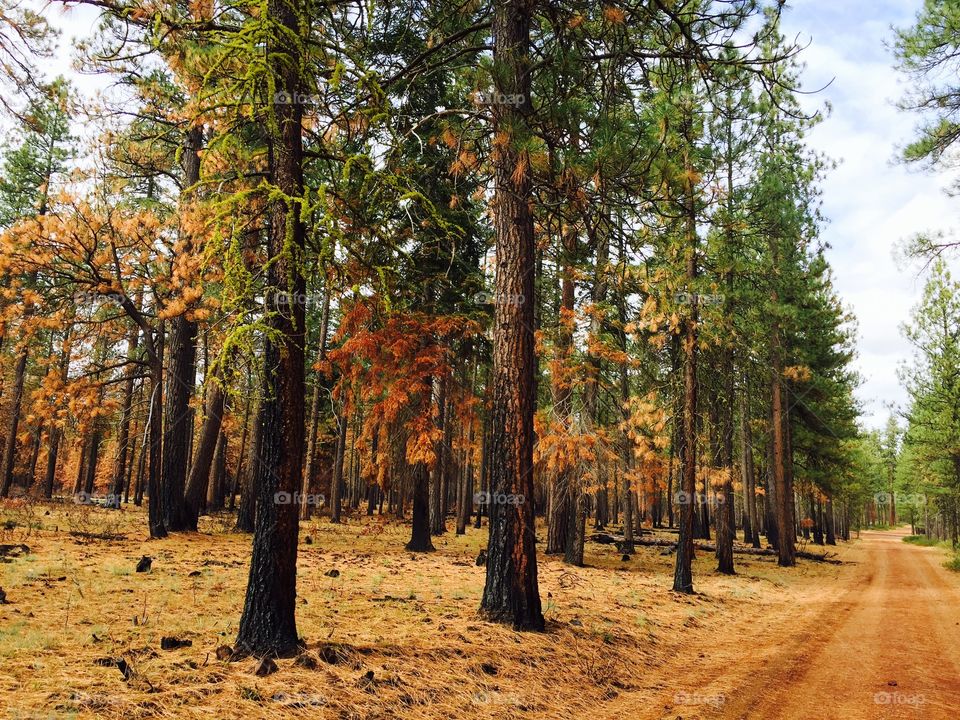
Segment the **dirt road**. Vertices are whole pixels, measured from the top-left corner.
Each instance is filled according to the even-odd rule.
[[[811,620],[813,625],[797,629],[800,635],[788,633],[783,639],[782,649],[763,663],[756,674],[747,673],[748,684],[732,691],[716,717],[796,720],[807,717],[855,719],[922,718],[952,720],[960,717],[960,579],[943,567],[943,551],[902,543],[906,531],[864,533],[862,544],[862,559],[847,588]]]
[[[829,720],[885,720],[889,719],[956,720],[960,717],[960,576],[943,568],[944,552],[904,543],[905,530],[865,533],[848,556],[852,560],[833,581],[806,590],[803,601],[758,623],[754,620],[735,621],[692,656],[685,651],[657,671],[661,679],[644,702],[620,717],[696,720],[716,719],[801,720],[808,717]]]

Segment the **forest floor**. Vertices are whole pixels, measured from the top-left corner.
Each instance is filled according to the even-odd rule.
[[[400,718],[637,718],[694,720],[698,718],[954,718],[960,703],[960,577],[941,568],[943,551],[900,543],[900,533],[870,533],[835,550],[843,565],[801,560],[795,569],[779,569],[771,556],[736,555],[737,576],[717,575],[713,553],[699,551],[695,566],[696,596],[670,593],[674,556],[661,547],[642,547],[626,562],[613,546],[588,543],[585,568],[570,568],[556,558],[539,555],[541,595],[548,628],[544,634],[517,633],[477,617],[485,572],[474,561],[486,542],[487,528],[435,538],[436,552],[417,556],[403,550],[409,527],[383,518],[351,518],[339,527],[323,519],[302,523],[298,583],[298,628],[308,647],[301,659],[278,660],[276,673],[256,676],[257,660],[218,660],[217,649],[234,641],[243,602],[250,537],[229,533],[232,517],[202,518],[201,532],[148,541],[142,510],[10,501],[0,504],[0,544],[30,546],[9,551],[0,566],[0,581],[8,604],[0,605],[0,713],[9,718]],[[191,641],[191,646],[163,650],[164,636]],[[134,571],[144,554],[153,558],[149,572]]]

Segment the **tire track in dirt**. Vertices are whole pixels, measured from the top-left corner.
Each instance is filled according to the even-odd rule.
[[[960,585],[942,566],[942,552],[903,543],[904,531],[864,533],[862,542],[864,554],[863,573],[851,575],[852,586],[830,606],[827,621],[799,643],[803,630],[783,628],[781,650],[769,663],[770,671],[756,674],[727,697],[731,700],[720,711],[706,717],[784,720],[811,717],[851,720],[896,720],[908,718],[955,720],[960,710]]]
[[[702,632],[692,633],[654,673],[654,677],[643,676],[636,692],[621,698],[608,717],[667,720],[798,720],[809,716],[829,720],[956,720],[960,715],[960,578],[944,569],[942,551],[902,543],[906,531],[866,532],[850,554],[856,561],[831,580],[784,591],[798,596],[759,618],[747,612],[706,636]]]

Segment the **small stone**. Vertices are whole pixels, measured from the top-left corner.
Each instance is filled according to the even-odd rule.
[[[334,568],[326,572],[325,575],[332,578],[336,578],[340,576],[340,571]]]
[[[295,658],[294,664],[302,668],[313,670],[317,668],[319,663],[313,655],[309,653],[301,653]]]
[[[215,652],[216,658],[221,661],[228,661],[232,659],[234,653],[233,648],[229,646],[224,645],[218,647]]]
[[[318,653],[321,660],[328,664],[334,665],[339,664],[347,660],[347,654],[340,646],[333,644],[329,644],[323,646]]]
[[[278,670],[278,666],[274,660],[268,657],[263,657],[258,663],[255,671],[255,675],[262,677],[272,674]]]
[[[161,649],[166,650],[170,650],[192,646],[192,640],[182,639],[170,636],[161,637]]]

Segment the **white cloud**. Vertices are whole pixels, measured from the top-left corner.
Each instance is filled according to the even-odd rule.
[[[803,80],[805,88],[816,89],[834,80],[822,93],[804,100],[809,109],[828,100],[833,106],[832,114],[809,134],[810,145],[843,163],[823,183],[824,214],[830,219],[821,237],[832,246],[828,255],[835,272],[836,288],[860,321],[857,368],[866,380],[858,392],[868,426],[880,427],[886,419],[888,403],[904,405],[907,397],[897,378],[897,365],[909,356],[909,347],[898,329],[919,299],[923,284],[916,267],[901,267],[895,258],[894,247],[918,232],[960,225],[960,201],[943,193],[951,179],[945,174],[925,174],[896,163],[897,148],[909,141],[916,120],[894,107],[904,85],[886,45],[892,39],[891,25],[908,26],[923,0],[876,2],[869,0],[807,0],[799,3],[783,17],[785,33],[813,39],[803,56],[807,66]]]

